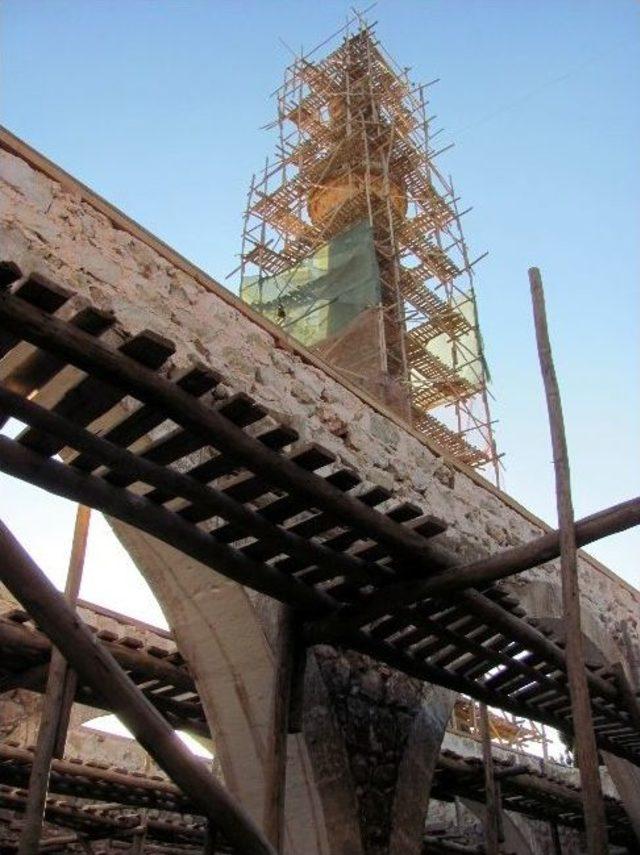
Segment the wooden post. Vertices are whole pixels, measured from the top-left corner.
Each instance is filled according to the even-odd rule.
[[[303,723],[305,688],[305,682],[308,654],[308,649],[305,643],[300,622],[294,618],[291,634],[292,654],[290,688],[288,730],[289,734],[298,734],[303,732]]]
[[[543,761],[546,765],[549,759],[548,746],[548,741],[545,727],[544,723],[541,723],[542,745]]]
[[[227,844],[247,855],[275,855],[275,851],[250,817],[217,781],[200,758],[194,757],[178,738],[176,733],[67,603],[4,525],[0,521],[0,579],[33,617],[78,673],[80,679],[100,693],[113,708],[115,713],[165,772],[195,805],[200,812],[224,834]]]
[[[276,642],[276,651],[273,708],[271,728],[270,750],[267,756],[265,772],[265,788],[264,829],[266,835],[278,853],[284,852],[284,826],[286,783],[287,749],[287,739],[289,728],[290,699],[294,640],[292,609],[288,606],[282,603],[279,610],[278,631]]]
[[[498,797],[493,765],[491,739],[487,705],[482,702],[479,706],[479,719],[482,744],[485,784],[485,845],[486,855],[499,855],[499,810]]]
[[[40,850],[40,840],[52,758],[61,756],[59,752],[61,745],[63,750],[73,696],[69,693],[71,688],[75,691],[75,676],[68,671],[66,660],[55,646],[51,654],[45,693],[43,697],[37,743],[30,777],[23,824],[19,842],[18,855],[34,855]],[[74,608],[78,597],[84,564],[90,517],[90,509],[79,504],[76,518],[69,566],[64,593],[69,605]]]
[[[562,855],[562,847],[557,823],[555,821],[551,821],[549,825],[553,850],[553,855]]]
[[[602,855],[608,851],[604,803],[602,795],[596,742],[593,727],[591,704],[587,680],[581,628],[579,583],[577,565],[577,554],[568,456],[560,395],[549,340],[543,289],[540,271],[536,268],[530,268],[529,275],[539,359],[546,394],[555,469],[562,585],[563,611],[566,629],[566,659],[576,745],[576,756],[580,773],[587,841],[588,855]]]

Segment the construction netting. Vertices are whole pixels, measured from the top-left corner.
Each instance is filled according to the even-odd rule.
[[[460,293],[447,304],[452,311],[459,313],[465,321],[465,327],[456,334],[455,344],[449,332],[444,331],[430,339],[426,349],[450,370],[455,371],[459,378],[474,386],[487,380],[488,371],[484,359],[482,342],[480,338],[475,297],[472,291]]]
[[[259,312],[281,327],[307,347],[312,347],[338,335],[364,310],[379,305],[381,301],[379,273],[371,227],[365,220],[331,240],[298,265],[283,273],[262,279],[257,276],[244,277],[240,287],[240,297]]]

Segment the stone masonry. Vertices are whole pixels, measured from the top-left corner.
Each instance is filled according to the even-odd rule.
[[[19,264],[24,271],[38,271],[77,292],[76,306],[84,300],[112,311],[130,334],[149,328],[176,342],[175,371],[197,360],[221,372],[229,381],[216,395],[246,390],[280,421],[297,429],[303,441],[315,440],[334,451],[342,464],[356,468],[371,484],[381,485],[443,519],[449,527],[445,543],[464,560],[530,540],[545,529],[541,522],[479,475],[442,457],[420,437],[355,389],[344,384],[308,352],[256,315],[209,277],[35,153],[6,134],[0,164],[0,218],[2,226],[2,256]],[[290,737],[287,800],[287,853],[419,853],[420,829],[426,815],[430,774],[425,758],[436,758],[452,698],[444,691],[400,681],[388,669],[363,662],[361,657],[320,647],[309,670],[304,736]],[[271,605],[254,606],[261,599],[147,535],[114,521],[113,526],[157,596],[196,678],[214,736],[227,786],[260,821],[265,807],[264,767],[273,705],[273,654],[263,620]],[[579,563],[587,632],[597,644],[607,639],[606,656],[617,658],[638,647],[640,595],[596,561],[582,554]],[[529,590],[542,613],[557,587],[558,565],[554,562],[522,575],[512,583],[526,603]],[[320,746],[312,728],[329,728],[336,738]],[[408,785],[421,761],[424,790]],[[414,829],[411,840],[401,839],[403,827]]]

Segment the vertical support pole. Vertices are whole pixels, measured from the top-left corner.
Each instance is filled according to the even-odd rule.
[[[456,828],[459,834],[463,833],[462,808],[459,796],[454,796],[454,803],[456,818]]]
[[[38,852],[49,780],[51,761],[60,745],[64,746],[71,704],[73,700],[67,688],[67,677],[71,677],[71,684],[75,691],[75,677],[68,670],[66,661],[58,649],[53,647],[50,660],[46,689],[43,698],[39,730],[29,783],[28,793],[17,855],[34,855]],[[79,593],[86,550],[90,517],[90,509],[79,504],[76,518],[69,566],[64,593],[70,606],[75,607]]]
[[[552,821],[549,824],[551,834],[551,838],[553,851],[553,855],[562,855],[562,847],[559,832],[558,826],[556,822]]]
[[[287,739],[289,728],[289,717],[294,638],[292,609],[282,603],[280,609],[277,634],[273,708],[270,751],[267,756],[265,774],[265,785],[264,832],[278,853],[284,852],[284,830],[287,752]]]
[[[486,855],[499,855],[499,809],[498,796],[493,765],[491,741],[488,712],[486,704],[480,703],[479,708],[480,730],[481,734],[485,780],[485,845]]]
[[[548,740],[544,723],[541,723],[542,744],[543,760],[545,764],[549,761],[548,745]]]
[[[533,267],[528,271],[529,277],[539,358],[548,408],[556,481],[558,523],[560,535],[563,611],[566,629],[566,659],[576,746],[576,754],[580,775],[588,850],[589,855],[602,855],[608,851],[604,803],[602,795],[596,742],[593,727],[591,704],[586,675],[580,613],[580,599],[573,508],[572,504],[569,463],[560,395],[550,346],[542,281],[539,269]]]

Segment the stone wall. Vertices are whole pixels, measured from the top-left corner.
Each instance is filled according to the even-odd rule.
[[[449,545],[464,554],[475,552],[489,553],[524,542],[541,532],[541,524],[476,474],[443,459],[423,441],[312,362],[300,345],[284,341],[282,332],[252,313],[199,270],[188,276],[179,257],[169,251],[162,253],[99,211],[81,188],[63,187],[24,160],[4,150],[0,153],[0,221],[3,230],[2,253],[25,268],[53,276],[104,309],[112,309],[130,333],[150,327],[178,344],[175,362],[180,366],[198,358],[225,374],[234,390],[247,390],[278,419],[296,428],[303,439],[317,439],[372,482],[388,488],[443,518],[450,525]],[[628,617],[637,644],[639,594],[596,562],[583,558],[580,562],[581,584],[585,602],[608,629],[619,632],[620,622]],[[557,572],[556,561],[520,577],[551,576]]]
[[[112,310],[129,334],[152,328],[178,345],[172,366],[179,369],[197,360],[221,372],[228,382],[215,391],[218,397],[245,390],[278,420],[295,428],[303,441],[315,440],[335,452],[340,463],[354,467],[369,483],[380,485],[443,519],[450,528],[444,538],[462,561],[530,540],[544,529],[540,522],[476,474],[443,458],[420,437],[356,390],[339,381],[328,368],[257,316],[203,273],[42,158],[6,136],[0,162],[0,216],[3,258],[17,262],[24,271],[39,271],[76,292],[75,303],[86,300],[103,309]],[[273,706],[273,651],[264,630],[264,609],[254,609],[256,599],[243,589],[155,539],[116,522],[114,528],[154,590],[195,676],[220,755],[225,782],[260,822],[269,799],[264,776]],[[369,717],[372,704],[386,715],[393,680],[381,669],[356,669],[349,658],[350,678],[342,691],[336,684],[342,664],[318,659],[326,690],[333,692],[332,713],[343,727],[345,753],[355,793],[361,820],[381,792],[385,798],[410,774],[406,746],[420,735],[396,724],[387,764],[382,753],[376,770],[359,758],[356,742],[361,716]],[[376,851],[376,835],[390,847],[389,814],[382,812],[382,825],[367,822],[363,839],[343,847],[333,819],[342,809],[318,775],[319,759],[300,736],[290,739],[287,802],[287,851],[303,853]],[[580,570],[585,609],[600,633],[612,639],[614,655],[618,635],[638,646],[638,594],[595,561],[582,556]],[[516,583],[524,595],[532,582],[557,584],[556,562],[520,576]],[[414,691],[411,722],[420,721],[421,710],[444,710],[448,698],[438,693],[418,699]],[[368,736],[381,734],[377,716]],[[394,706],[395,722],[402,721],[402,710]],[[396,852],[411,851],[397,844]]]

